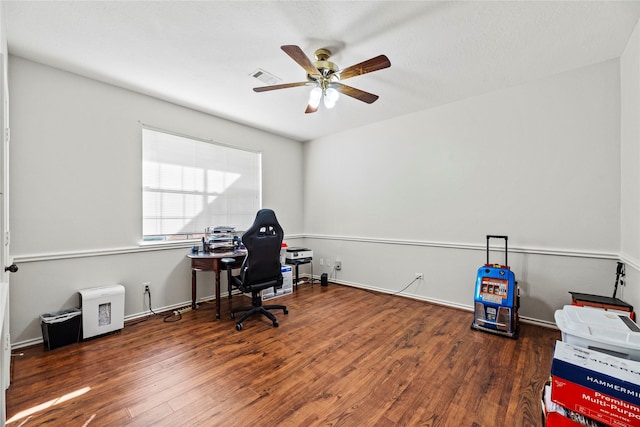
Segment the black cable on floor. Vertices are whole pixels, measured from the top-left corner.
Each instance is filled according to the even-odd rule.
[[[150,314],[134,322],[131,322],[127,323],[127,326],[132,326],[141,323],[150,319],[151,317],[158,316],[159,314],[153,311],[151,303],[151,291],[147,291],[144,293],[149,295],[148,311],[152,314]],[[165,317],[165,322],[167,317],[173,316],[173,312]]]
[[[174,312],[172,312],[164,316],[163,322],[167,323],[171,323],[176,322],[182,319],[182,314],[180,313],[179,312],[176,316]],[[177,317],[176,319],[170,320],[173,317]]]
[[[175,312],[171,311],[170,313],[165,315],[163,319],[163,322],[168,323],[176,322],[182,319],[182,315],[181,313],[175,314]],[[152,292],[148,291],[149,297],[149,310],[152,314],[157,316],[161,314],[155,313],[152,308],[151,299],[151,293]],[[170,319],[174,317],[178,317],[176,318],[170,321]]]

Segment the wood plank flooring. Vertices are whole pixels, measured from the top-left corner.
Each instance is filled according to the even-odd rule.
[[[12,383],[7,392],[7,426],[253,426],[542,426],[540,396],[544,382],[548,378],[554,342],[561,337],[559,331],[523,324],[517,340],[471,330],[472,313],[413,300],[334,284],[327,287],[302,285],[295,293],[275,300],[288,306],[290,314],[276,313],[281,327],[273,328],[268,320],[259,317],[245,321],[245,330],[238,332],[228,314],[230,306],[246,303],[242,296],[222,300],[222,320],[214,321],[214,306],[210,303],[172,323],[162,321],[164,316],[154,316],[145,321],[126,325],[122,332],[46,351],[40,346],[19,350],[25,355],[13,357]]]

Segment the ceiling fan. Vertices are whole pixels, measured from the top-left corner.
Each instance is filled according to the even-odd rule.
[[[323,98],[325,107],[332,108],[335,104],[340,93],[370,104],[377,100],[378,96],[353,87],[342,84],[341,81],[357,76],[390,67],[391,63],[384,54],[340,70],[337,65],[327,59],[332,55],[330,50],[322,48],[315,51],[316,62],[312,62],[297,45],[284,45],[280,48],[307,72],[307,81],[266,86],[253,88],[254,92],[261,92],[303,86],[313,86],[305,113],[312,113],[317,111],[320,102]]]

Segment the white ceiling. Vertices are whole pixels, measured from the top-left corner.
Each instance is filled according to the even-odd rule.
[[[294,139],[302,141],[448,103],[620,56],[640,15],[640,1],[406,1],[98,1],[3,1],[7,18],[7,37],[10,53],[150,95]],[[381,96],[375,103],[369,105],[343,95],[334,109],[305,114],[309,88],[301,87],[258,93],[251,88],[265,84],[250,76],[259,67],[279,77],[282,83],[305,81],[306,72],[279,48],[286,44],[299,45],[312,60],[315,49],[328,46],[334,53],[331,58],[341,69],[380,54],[388,55],[392,67],[350,79],[346,84]]]

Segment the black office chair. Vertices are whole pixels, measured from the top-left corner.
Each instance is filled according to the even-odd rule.
[[[269,209],[261,209],[257,214],[254,223],[242,236],[242,244],[247,248],[247,255],[243,262],[239,276],[234,276],[232,272],[233,258],[225,258],[221,260],[226,266],[229,286],[234,286],[244,293],[252,293],[252,306],[247,306],[232,308],[231,313],[233,319],[238,312],[247,312],[235,321],[237,331],[243,330],[243,321],[255,314],[262,314],[271,320],[274,327],[279,327],[277,319],[269,310],[282,309],[285,315],[289,313],[285,305],[262,305],[261,291],[271,287],[278,288],[282,287],[283,279],[281,271],[280,254],[284,233],[273,211]]]

